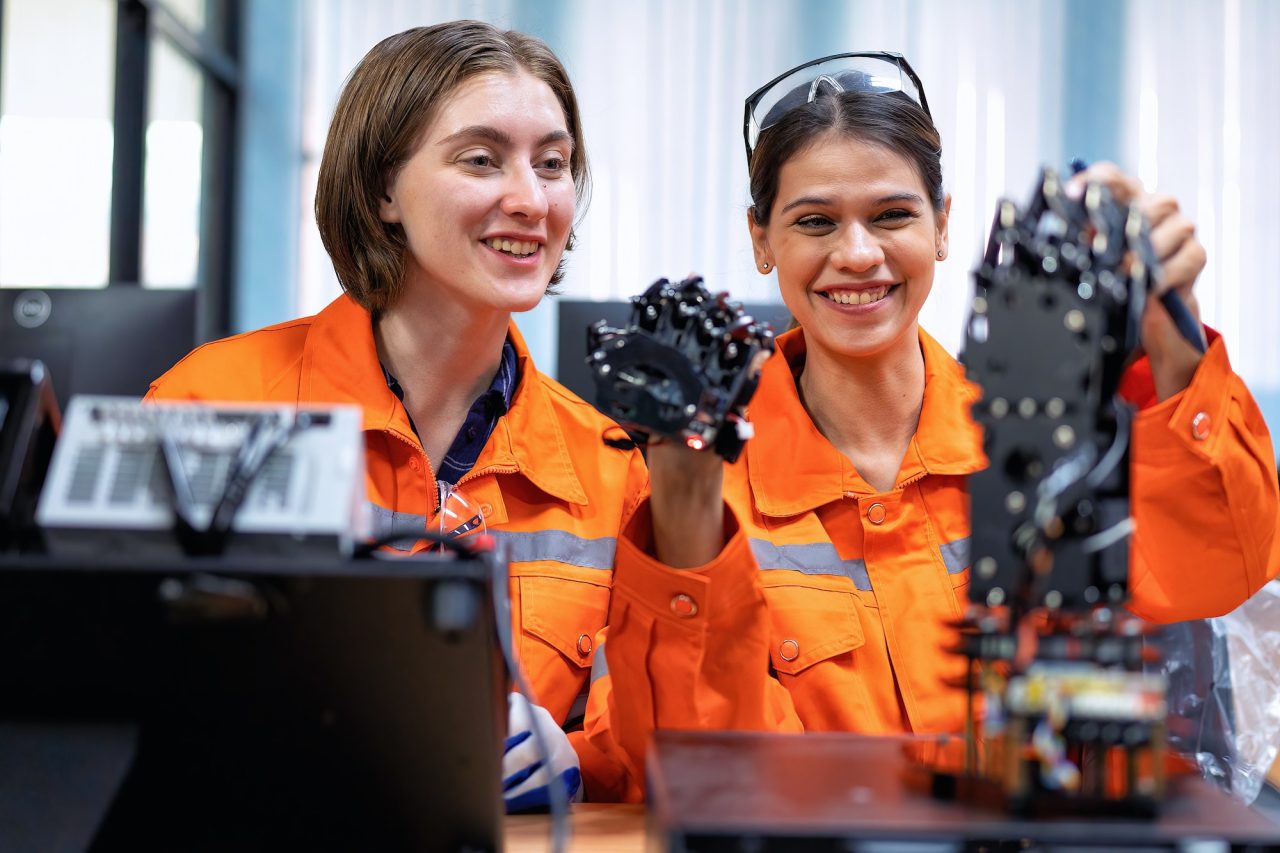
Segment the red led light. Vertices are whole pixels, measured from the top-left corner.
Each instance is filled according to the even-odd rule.
[[[701,450],[705,446],[703,440],[696,436],[692,436],[687,439],[687,446],[695,450]]]

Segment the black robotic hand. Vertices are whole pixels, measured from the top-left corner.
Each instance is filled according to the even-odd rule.
[[[760,369],[775,347],[772,327],[745,314],[740,305],[728,302],[726,292],[713,295],[703,287],[701,277],[693,276],[675,284],[661,278],[632,301],[631,315],[624,329],[611,328],[602,320],[587,329],[588,360],[597,388],[597,407],[624,427],[637,443],[644,444],[652,436],[682,441],[693,449],[711,448],[730,463],[736,460],[752,431],[744,410],[757,386]]]
[[[1097,604],[1120,604],[1127,596],[1128,450],[1132,413],[1115,395],[1130,356],[1139,345],[1139,322],[1145,295],[1159,272],[1145,223],[1137,208],[1118,204],[1102,185],[1090,184],[1079,198],[1072,197],[1052,170],[1043,171],[1026,208],[1005,200],[999,204],[983,263],[975,272],[975,292],[962,359],[970,379],[983,386],[983,395],[972,411],[984,430],[988,468],[971,476],[973,580],[969,595],[975,603],[1088,610]]]

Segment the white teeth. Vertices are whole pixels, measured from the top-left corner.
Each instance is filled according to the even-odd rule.
[[[833,301],[846,305],[868,304],[880,301],[886,296],[890,288],[886,286],[860,291],[825,291],[821,295]]]
[[[494,249],[518,256],[525,256],[534,253],[539,248],[539,243],[535,241],[515,241],[499,238],[491,238],[484,241],[488,246]]]

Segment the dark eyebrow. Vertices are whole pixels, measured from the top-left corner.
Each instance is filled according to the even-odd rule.
[[[540,148],[554,142],[567,141],[570,145],[571,149],[576,145],[571,134],[564,130],[557,130],[544,135],[538,142],[536,147]]]
[[[793,208],[805,205],[826,206],[830,204],[830,199],[824,197],[806,196],[794,200],[785,205],[780,211],[780,213],[785,213]]]
[[[471,125],[459,130],[439,141],[437,145],[446,145],[464,138],[479,138],[486,139],[500,145],[509,145],[511,140],[505,132],[493,127],[481,125]]]
[[[924,201],[922,197],[915,193],[907,192],[900,192],[884,196],[876,200],[876,205],[880,205],[895,202],[907,202],[919,205],[923,205]]]
[[[917,194],[909,192],[899,192],[880,197],[873,202],[877,206],[895,202],[907,202],[922,205],[924,200]],[[827,206],[833,203],[829,197],[805,196],[792,201],[781,208],[780,213],[784,213],[793,208],[804,205]]]
[[[472,125],[461,129],[439,141],[437,145],[447,145],[462,139],[485,139],[501,146],[508,146],[512,143],[510,136],[502,130],[487,125]],[[540,148],[553,142],[568,141],[572,146],[573,138],[566,130],[555,130],[543,136],[537,143],[536,147]]]

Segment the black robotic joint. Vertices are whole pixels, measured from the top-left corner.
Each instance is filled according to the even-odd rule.
[[[745,314],[740,304],[728,302],[726,293],[712,294],[704,288],[701,277],[694,276],[675,283],[660,278],[642,294],[632,298],[631,313],[625,328],[611,328],[602,320],[587,329],[588,361],[597,389],[596,406],[624,427],[640,445],[651,435],[680,441],[695,449],[711,448],[729,462],[735,461],[751,431],[744,411],[757,386],[762,363],[775,349],[772,327]]]

